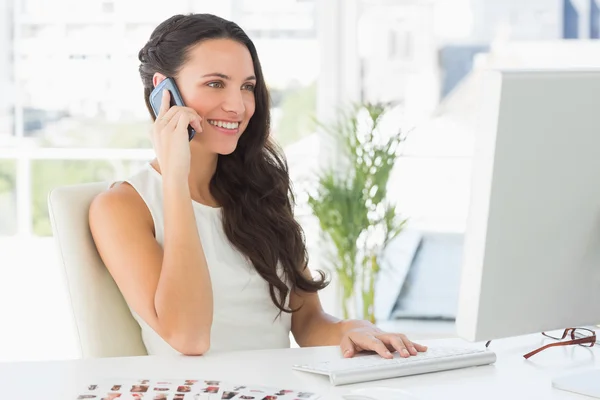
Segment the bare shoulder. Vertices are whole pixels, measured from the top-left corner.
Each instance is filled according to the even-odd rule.
[[[120,182],[95,197],[90,207],[89,214],[89,220],[91,227],[100,222],[117,222],[121,225],[140,226],[146,225],[153,230],[154,228],[151,214],[142,198],[134,188],[129,184],[125,182]]]

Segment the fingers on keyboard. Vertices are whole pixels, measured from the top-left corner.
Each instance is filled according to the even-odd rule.
[[[394,348],[398,352],[401,357],[408,357],[411,355],[405,343],[400,336],[396,335],[388,335],[384,340],[388,342],[390,346]]]

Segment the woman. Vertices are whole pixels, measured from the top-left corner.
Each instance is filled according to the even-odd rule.
[[[124,183],[114,185],[95,199],[90,209],[90,225],[98,251],[141,327],[143,339],[149,354],[180,353],[199,356],[210,349],[216,351],[289,347],[289,330],[300,346],[340,345],[345,358],[360,351],[372,350],[387,358],[396,350],[405,358],[427,349],[399,334],[385,333],[366,321],[339,320],[323,312],[317,292],[326,286],[323,273],[315,280],[309,272],[303,233],[293,216],[293,202],[286,162],[269,137],[269,97],[256,50],[251,40],[236,24],[212,15],[175,15],[159,25],[139,54],[141,75],[147,107],[154,118],[148,98],[154,87],[167,77],[175,78],[186,107],[169,107],[170,94],[166,91],[153,126],[153,144],[157,157]],[[188,142],[188,124],[196,130],[196,136]]]

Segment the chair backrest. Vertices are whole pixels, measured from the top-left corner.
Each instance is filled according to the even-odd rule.
[[[88,215],[90,205],[95,196],[107,188],[109,183],[101,182],[59,187],[51,191],[48,197],[48,205],[54,238],[58,246],[59,261],[63,267],[81,350],[81,358],[92,358],[143,355],[147,353],[141,337],[140,327],[133,317],[119,289],[99,256],[89,228]]]

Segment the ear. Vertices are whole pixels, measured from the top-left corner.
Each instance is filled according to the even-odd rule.
[[[153,86],[155,87],[159,84],[164,80],[166,79],[166,76],[158,72],[156,72],[153,76]]]

